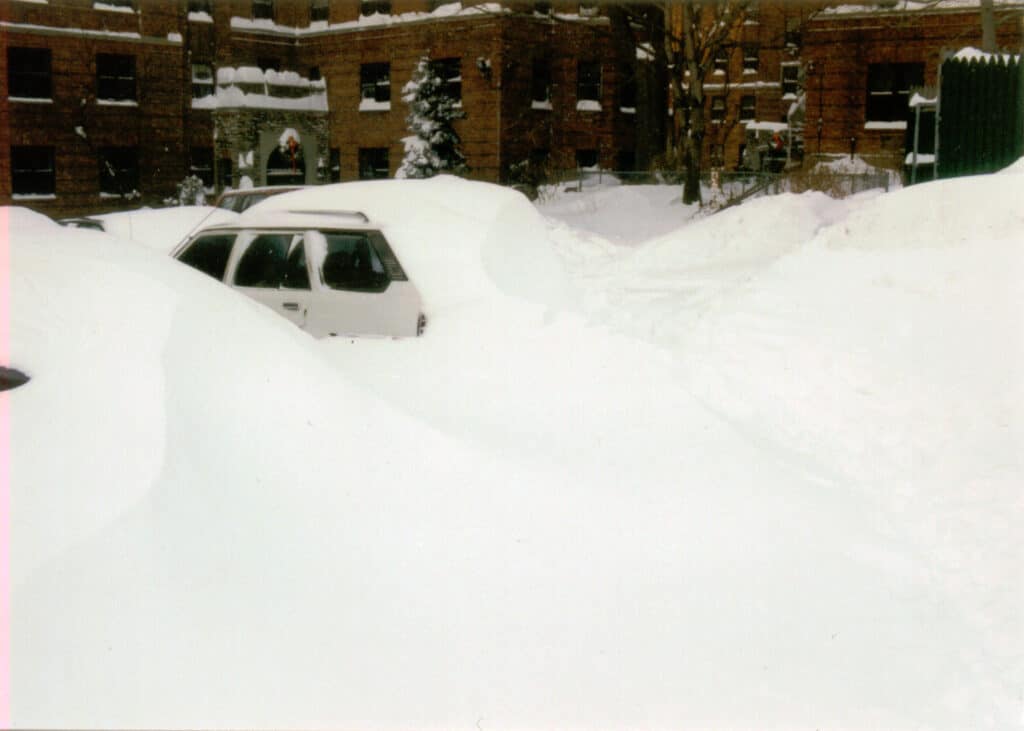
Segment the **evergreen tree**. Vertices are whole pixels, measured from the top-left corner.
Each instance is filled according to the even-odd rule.
[[[405,154],[396,176],[400,178],[427,178],[442,173],[464,174],[468,169],[460,148],[461,142],[453,124],[455,120],[464,118],[465,114],[448,91],[447,82],[437,74],[429,59],[425,57],[419,60],[412,78],[403,88],[402,98],[411,109],[407,117],[407,126],[412,135],[404,138]]]

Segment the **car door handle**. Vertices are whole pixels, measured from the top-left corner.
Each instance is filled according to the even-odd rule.
[[[292,311],[299,311],[299,304],[294,302],[286,302],[281,305],[284,309]]]

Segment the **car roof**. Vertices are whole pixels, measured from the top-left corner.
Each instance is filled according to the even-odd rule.
[[[276,186],[263,186],[224,191],[218,196],[218,200],[223,198],[236,197],[264,193],[279,193],[288,192],[301,189],[309,186],[295,185],[278,185]]]

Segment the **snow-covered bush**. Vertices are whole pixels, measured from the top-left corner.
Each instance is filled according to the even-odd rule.
[[[406,119],[411,136],[403,138],[406,153],[396,174],[397,178],[429,178],[441,173],[463,174],[469,170],[461,150],[461,141],[454,127],[454,120],[465,118],[465,114],[446,88],[446,81],[435,72],[428,58],[424,57],[418,61],[411,80],[403,88],[402,98],[411,109]]]
[[[180,206],[199,205],[205,205],[205,187],[202,179],[195,175],[191,175],[186,177],[176,185],[177,190],[177,194],[176,198],[168,198],[163,201],[167,205],[176,205]]]

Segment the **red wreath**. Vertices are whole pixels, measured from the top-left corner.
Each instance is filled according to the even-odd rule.
[[[773,148],[777,151],[781,151],[784,146],[784,142],[781,134],[777,133],[773,133],[771,141]]]

